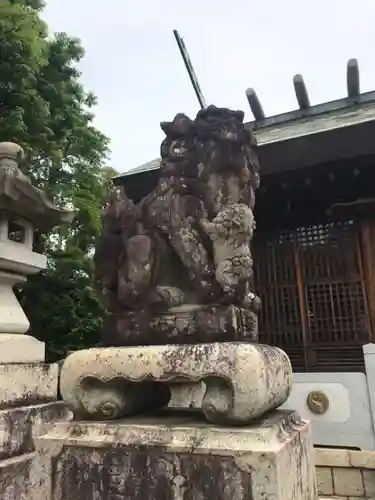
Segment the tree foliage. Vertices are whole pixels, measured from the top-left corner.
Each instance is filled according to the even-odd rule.
[[[92,252],[100,227],[100,211],[114,170],[103,167],[108,151],[108,139],[92,125],[93,116],[92,110],[96,103],[95,97],[82,86],[77,65],[85,54],[79,40],[60,32],[50,37],[46,26],[38,14],[44,4],[39,0],[0,0],[0,140],[17,142],[23,146],[27,154],[26,172],[37,186],[45,190],[56,203],[74,205],[76,216],[71,227],[58,229],[51,235],[39,234],[36,240],[37,250],[46,252],[49,258],[49,268],[40,275],[31,278],[20,293],[21,301],[30,319],[33,335],[47,342],[52,357],[62,356],[65,351],[95,344],[98,340],[103,309],[96,293],[92,278],[93,274]]]

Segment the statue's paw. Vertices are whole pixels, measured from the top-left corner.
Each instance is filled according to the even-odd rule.
[[[257,314],[260,312],[261,306],[261,301],[259,297],[253,293],[249,292],[242,302],[242,307],[251,311]]]
[[[185,295],[183,291],[176,287],[162,286],[157,286],[155,290],[154,296],[155,300],[155,304],[165,306],[166,308],[177,307],[184,303]]]
[[[203,293],[203,297],[202,297],[205,302],[211,302],[217,300],[219,296],[220,298],[221,293],[221,289],[217,282],[216,281],[211,279],[206,279],[208,280],[202,280],[201,283],[201,288]]]

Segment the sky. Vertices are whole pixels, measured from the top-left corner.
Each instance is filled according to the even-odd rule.
[[[375,0],[256,0],[190,0],[186,1],[166,0],[111,0],[107,3],[102,0],[49,0],[43,15],[53,33],[63,31],[82,40],[86,55],[80,66],[83,84],[98,97],[95,125],[111,139],[111,153],[108,164],[121,173],[158,157],[160,144],[164,136],[159,124],[172,119],[176,113],[183,112],[193,119],[200,108],[171,31],[176,28],[183,37],[207,103],[244,110],[246,122],[253,119],[245,94],[246,88],[255,88],[267,117],[298,108],[291,79],[297,73],[302,73],[309,93],[311,105],[344,97],[346,93],[346,64],[348,59],[357,57],[360,69],[361,92],[375,89]]]

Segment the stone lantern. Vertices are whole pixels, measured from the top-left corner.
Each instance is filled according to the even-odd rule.
[[[58,224],[71,222],[74,214],[71,210],[61,209],[49,201],[43,192],[32,185],[28,177],[21,172],[19,166],[24,157],[23,149],[19,145],[12,143],[0,143],[0,363],[19,363],[26,362],[31,363],[44,361],[45,355],[45,344],[26,334],[29,329],[30,324],[13,291],[14,285],[24,283],[29,275],[35,274],[45,269],[47,264],[47,257],[34,251],[34,235],[37,230],[48,231]]]

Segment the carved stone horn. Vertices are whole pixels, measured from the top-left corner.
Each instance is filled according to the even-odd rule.
[[[167,136],[174,135],[179,136],[183,136],[187,134],[192,131],[193,127],[193,121],[186,115],[182,113],[178,113],[174,118],[172,122],[167,122],[165,121],[160,123],[160,127]]]
[[[166,135],[169,135],[172,122],[171,122],[164,121],[160,123],[160,126],[163,131]]]
[[[241,110],[236,110],[235,112],[234,110],[234,114],[233,112],[235,118],[242,123],[243,123],[244,117],[245,115],[243,111]]]

